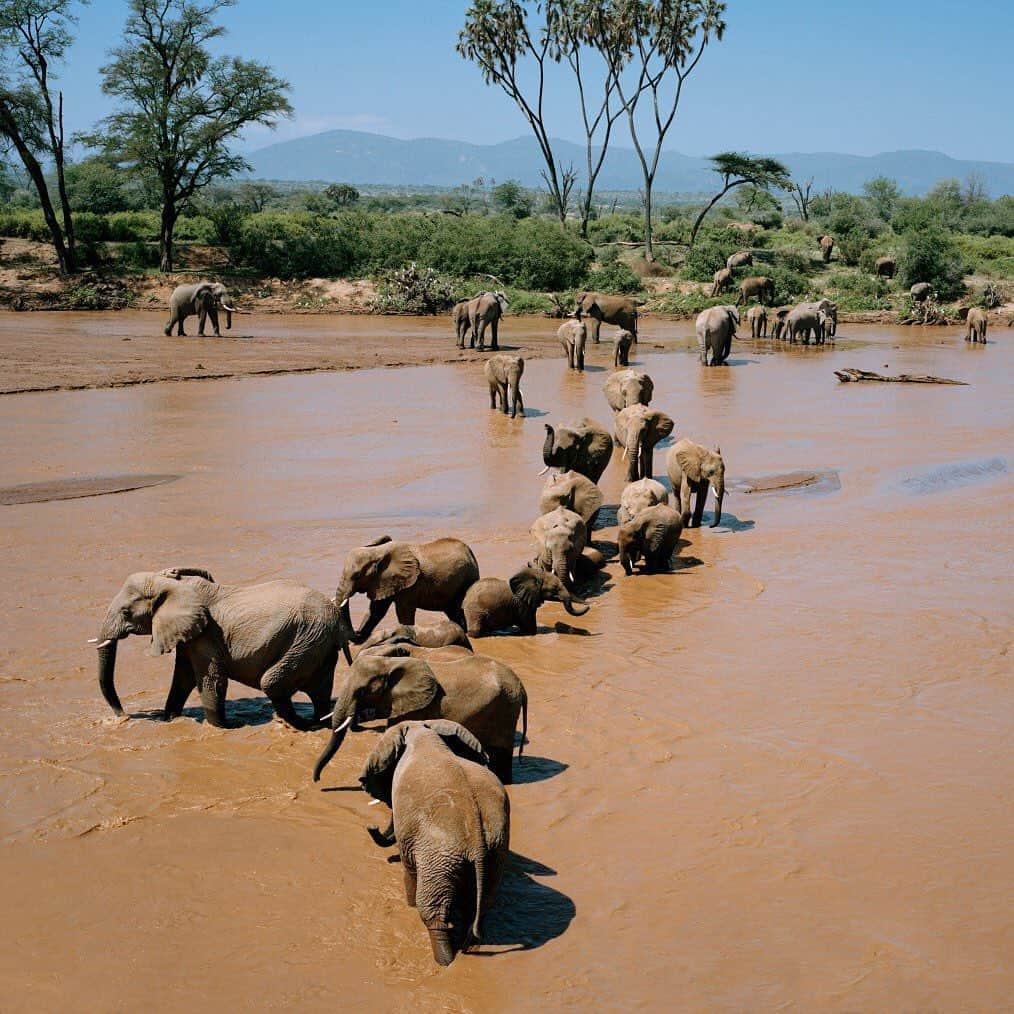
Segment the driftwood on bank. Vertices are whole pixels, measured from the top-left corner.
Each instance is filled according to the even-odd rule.
[[[966,382],[929,375],[919,375],[901,374],[894,376],[886,376],[870,371],[851,368],[847,369],[834,371],[839,380],[844,383],[849,382],[871,381],[884,382],[934,384],[968,386]]]

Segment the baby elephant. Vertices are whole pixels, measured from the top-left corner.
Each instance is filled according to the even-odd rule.
[[[751,331],[751,337],[755,339],[767,336],[768,315],[767,311],[763,306],[755,305],[748,310],[747,317]]]
[[[520,381],[524,371],[525,362],[521,356],[499,354],[489,357],[484,366],[484,372],[488,383],[490,396],[490,408],[496,411],[498,404],[504,414],[508,414],[515,419],[519,411],[524,416],[523,394],[520,388]]]
[[[386,732],[368,758],[359,779],[366,793],[391,806],[393,826],[402,862],[407,904],[416,908],[429,936],[434,958],[442,967],[451,964],[458,949],[465,950],[481,942],[480,926],[500,884],[508,855],[510,812],[509,800],[500,781],[485,767],[486,757],[479,742],[461,725],[444,720],[406,722]]]
[[[633,567],[643,558],[645,572],[668,571],[683,528],[680,515],[665,503],[659,503],[640,512],[631,520],[619,527],[618,542],[620,561],[627,575],[633,574]]]
[[[571,616],[584,616],[590,607],[578,597],[571,594],[556,575],[531,567],[526,567],[516,573],[509,582],[493,578],[482,579],[471,586],[465,598],[463,607],[468,625],[468,633],[473,636],[481,636],[517,626],[524,635],[537,634],[536,612],[543,603],[550,600],[561,602]]]
[[[629,354],[634,338],[630,332],[623,330],[619,330],[614,339],[614,367],[625,367],[629,366]]]
[[[367,651],[378,647],[402,644],[431,648],[459,645],[471,651],[471,645],[462,627],[452,621],[446,619],[429,626],[403,624],[392,628],[385,628],[374,633],[364,644],[361,651]]]
[[[665,487],[659,482],[651,478],[645,478],[629,483],[623,490],[617,515],[619,524],[624,524],[632,519],[643,510],[658,504],[669,504],[669,494]]]
[[[587,339],[587,327],[582,320],[567,320],[559,329],[557,333],[567,359],[569,368],[578,371],[584,371],[585,350]]]
[[[518,716],[522,716],[522,731],[527,731],[527,693],[513,669],[489,657],[469,654],[460,648],[429,649],[425,658],[381,655],[372,652],[358,655],[338,692],[331,716],[332,736],[316,762],[313,775],[315,782],[342,744],[349,727],[368,714],[388,721],[388,728],[408,720],[446,718],[464,725],[491,755],[493,771],[506,783],[510,783],[512,759]]]

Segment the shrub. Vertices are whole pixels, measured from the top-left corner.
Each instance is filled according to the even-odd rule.
[[[83,244],[93,244],[101,242],[109,238],[108,231],[108,224],[105,216],[89,212],[78,212],[73,215],[74,230],[77,241]]]
[[[703,310],[709,307],[728,303],[731,297],[727,294],[712,299],[706,290],[696,289],[686,292],[682,292],[674,289],[666,293],[658,299],[653,308],[658,312],[681,317],[695,317]]]
[[[779,264],[765,268],[764,273],[774,280],[775,288],[775,300],[779,303],[797,302],[806,298],[810,291],[808,278],[804,274]]]
[[[906,234],[899,264],[899,272],[902,283],[907,287],[918,282],[929,282],[937,292],[940,300],[945,302],[958,298],[963,292],[964,267],[960,252],[951,235],[939,227],[930,226]]]
[[[191,242],[203,245],[214,245],[216,241],[216,232],[214,224],[204,216],[184,216],[177,221],[174,233],[175,240],[181,242]]]
[[[236,259],[262,273],[282,278],[339,277],[350,271],[362,257],[361,243],[349,217],[343,216],[341,220],[318,218],[305,213],[299,214],[266,211],[250,216],[244,221],[234,252]]]
[[[119,249],[119,261],[126,269],[141,270],[156,267],[160,264],[160,256],[157,244],[152,242],[146,242],[142,240],[136,240],[130,243],[124,243]]]
[[[724,267],[729,256],[744,246],[744,238],[725,228],[702,230],[693,249],[687,255],[682,271],[683,277],[689,280],[710,282],[718,269]]]
[[[456,303],[458,293],[454,281],[438,274],[432,268],[419,268],[414,262],[405,268],[387,272],[382,279],[378,294],[372,305],[375,312],[390,313],[432,314],[446,311]]]
[[[609,248],[600,258],[600,266],[588,274],[586,284],[589,289],[609,294],[631,294],[641,291],[642,287],[641,281],[628,264],[619,260],[618,251],[614,248]]]
[[[112,213],[107,219],[109,240],[115,242],[157,241],[159,232],[159,215],[155,212],[129,211]]]
[[[999,278],[1014,278],[1014,239],[1000,235],[984,236],[961,235],[953,237],[969,271]]]
[[[870,246],[868,234],[860,228],[854,228],[843,232],[835,233],[835,241],[839,258],[843,264],[854,267],[859,265]]]

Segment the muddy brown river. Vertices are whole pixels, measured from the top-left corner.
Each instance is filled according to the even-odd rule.
[[[89,638],[128,572],[182,565],[206,567],[223,583],[248,583],[289,576],[332,594],[346,550],[382,534],[416,541],[453,534],[473,545],[484,576],[508,576],[533,553],[528,534],[539,500],[543,424],[588,414],[606,424],[607,345],[593,351],[585,375],[568,374],[561,358],[530,361],[524,383],[527,419],[490,413],[480,365],[467,363],[15,395],[0,399],[0,488],[28,487],[0,506],[5,581],[0,588],[0,894],[4,908],[0,971],[3,1010],[358,1009],[403,1011],[642,1010],[993,1010],[1008,1007],[1014,983],[1014,860],[1011,552],[1014,331],[993,328],[987,347],[968,347],[953,330],[844,326],[834,350],[737,342],[729,367],[705,370],[685,351],[690,324],[646,321],[636,363],[655,378],[655,404],[676,418],[678,435],[722,446],[731,481],[721,528],[689,531],[673,574],[627,577],[612,563],[579,620],[548,603],[538,637],[487,637],[475,646],[516,668],[531,697],[529,757],[514,766],[511,863],[479,951],[437,968],[418,916],[405,905],[400,871],[364,832],[379,816],[355,781],[377,732],[354,733],[316,786],[310,772],[327,732],[299,734],[277,721],[264,698],[231,683],[228,715],[243,727],[224,731],[204,725],[197,697],[173,724],[152,720],[170,685],[171,660],[151,657],[142,637],[121,644],[116,683],[130,718],[116,719],[99,696]],[[950,376],[969,387],[837,383],[833,368]],[[0,349],[24,348],[24,327],[46,330],[35,314],[0,318]],[[506,319],[503,344],[522,346],[555,324]],[[446,322],[398,321],[417,340],[451,343]],[[618,453],[601,483],[614,506],[624,481]],[[95,335],[134,318],[92,314]],[[331,317],[329,334],[369,325]],[[610,543],[614,511],[593,539]],[[90,361],[77,344],[67,359]]]

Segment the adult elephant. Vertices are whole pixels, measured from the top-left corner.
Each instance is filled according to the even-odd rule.
[[[489,358],[484,365],[484,373],[488,383],[490,398],[490,408],[496,410],[499,405],[503,413],[515,418],[519,412],[524,417],[523,395],[520,388],[520,382],[526,364],[522,356],[498,354]]]
[[[773,279],[767,276],[754,276],[743,279],[740,284],[738,304],[746,304],[751,299],[756,299],[760,302],[769,305],[773,304],[775,295],[775,284]]]
[[[618,412],[615,421],[615,442],[623,448],[623,456],[627,463],[627,482],[633,482],[639,479],[652,478],[654,446],[673,432],[675,425],[674,420],[664,412],[641,405],[635,405]]]
[[[737,268],[748,266],[753,264],[753,255],[748,251],[739,251],[730,255],[727,259],[726,264],[726,268],[732,271]]]
[[[387,720],[387,728],[404,721],[439,717],[459,722],[473,734],[490,754],[493,769],[505,784],[512,782],[511,766],[518,718],[522,715],[522,751],[527,728],[527,692],[514,670],[493,658],[462,651],[457,657],[441,657],[448,649],[436,649],[420,657],[384,655],[372,652],[358,655],[338,689],[331,719],[332,734],[314,766],[313,778],[315,782],[341,746],[349,728],[368,715]]]
[[[537,555],[533,565],[554,574],[568,590],[572,590],[578,565],[577,561],[587,544],[587,527],[579,514],[564,507],[560,507],[539,517],[531,527],[531,534],[537,546]]]
[[[750,326],[752,339],[767,337],[768,313],[764,306],[756,305],[751,307],[747,313],[747,320]]]
[[[874,274],[878,277],[885,277],[892,280],[895,274],[897,263],[895,258],[890,256],[882,256],[877,259],[874,266]]]
[[[488,326],[491,332],[490,348],[494,351],[498,350],[498,333],[499,321],[510,305],[503,291],[486,291],[463,303],[456,304],[452,312],[452,318],[455,323],[458,344],[458,348],[464,348],[464,335],[470,331],[469,348],[475,348],[477,339],[479,351],[485,350],[485,333]]]
[[[773,311],[773,318],[771,324],[771,337],[776,340],[783,340],[786,336],[786,322],[788,315],[792,310],[792,306],[782,306]]]
[[[543,449],[543,460],[546,467],[540,475],[552,468],[562,471],[572,470],[580,473],[597,483],[611,460],[613,442],[610,433],[588,417],[575,423],[556,427],[545,424],[546,434]]]
[[[982,307],[973,307],[968,312],[966,319],[967,330],[965,340],[985,344],[988,326],[988,315]]]
[[[669,451],[667,457],[667,472],[672,490],[676,509],[680,512],[682,523],[685,527],[700,527],[709,486],[713,489],[715,497],[715,514],[711,528],[720,525],[725,491],[725,467],[720,448],[716,446],[713,451],[688,439],[680,439]]]
[[[319,592],[291,581],[273,581],[248,587],[216,584],[209,572],[196,568],[178,568],[156,572],[141,572],[130,575],[110,603],[97,638],[99,687],[105,700],[117,715],[124,714],[114,683],[117,643],[130,635],[150,635],[153,656],[176,652],[173,680],[162,715],[167,721],[179,716],[193,689],[199,689],[207,723],[226,729],[225,702],[229,678],[266,694],[279,717],[301,731],[320,728],[319,719],[329,710],[334,671],[340,649],[346,648],[348,631],[333,603]],[[299,691],[310,696],[316,721],[305,720],[294,709],[291,697]]]
[[[614,413],[636,404],[649,405],[653,396],[654,385],[650,376],[634,369],[626,369],[614,372],[606,380],[603,390],[607,402]]]
[[[620,563],[628,576],[633,573],[633,566],[643,559],[644,570],[649,573],[669,570],[683,527],[679,514],[665,503],[659,503],[642,510],[619,527],[617,539]]]
[[[622,525],[631,520],[641,511],[659,504],[668,504],[669,494],[665,487],[659,482],[651,478],[644,478],[628,484],[622,492],[617,515],[618,523]]]
[[[574,319],[566,322],[559,328],[557,334],[571,370],[584,371],[585,350],[587,339],[587,325],[582,321]]]
[[[203,337],[206,321],[210,317],[215,337],[220,337],[218,314],[219,308],[226,312],[226,327],[231,330],[232,322],[232,313],[239,312],[229,304],[228,292],[224,284],[205,281],[196,283],[179,285],[173,291],[170,297],[170,319],[164,330],[166,336],[170,336],[173,326],[177,326],[177,336],[186,336],[183,329],[185,318],[194,315],[198,316],[198,335]]]
[[[834,239],[829,235],[823,235],[818,242],[821,250],[822,260],[824,264],[828,264],[831,259],[834,246]]]
[[[716,298],[731,285],[733,274],[731,268],[723,267],[715,272],[713,276],[713,284],[710,294],[711,298]]]
[[[734,306],[724,305],[704,310],[697,317],[695,327],[701,363],[707,366],[722,365],[727,359],[731,351],[731,343],[740,322],[739,310]]]
[[[561,506],[573,511],[581,516],[590,531],[604,501],[604,496],[600,488],[587,477],[576,471],[568,471],[547,479],[540,500],[540,514],[546,514]]]
[[[580,322],[586,315],[594,322],[589,328],[589,333],[594,343],[599,343],[600,327],[603,322],[615,325],[631,333],[635,344],[638,340],[637,328],[638,320],[638,308],[633,299],[625,296],[611,296],[596,292],[586,291],[578,296],[575,316]]]
[[[912,285],[910,289],[910,295],[913,301],[920,303],[927,301],[934,293],[931,283],[925,282],[920,282]]]
[[[365,593],[370,601],[368,616],[352,637],[353,643],[365,642],[394,603],[399,623],[413,625],[417,609],[444,612],[449,619],[463,627],[464,621],[461,605],[467,588],[479,578],[479,568],[472,550],[462,541],[444,537],[421,545],[397,541],[386,535],[363,547],[351,551],[347,554],[335,597],[345,623],[351,628],[349,601],[356,593]]]
[[[359,780],[367,794],[391,806],[393,835],[398,843],[408,906],[415,908],[428,933],[434,959],[441,967],[451,964],[458,950],[465,950],[481,942],[481,924],[500,883],[509,853],[510,803],[503,787],[485,765],[487,758],[478,740],[459,724],[442,720],[407,722],[386,732],[368,757]]]
[[[823,343],[828,318],[824,310],[812,303],[803,303],[796,306],[788,315],[786,319],[786,331],[789,342],[794,343],[801,342],[808,345],[812,332],[815,343]]]

